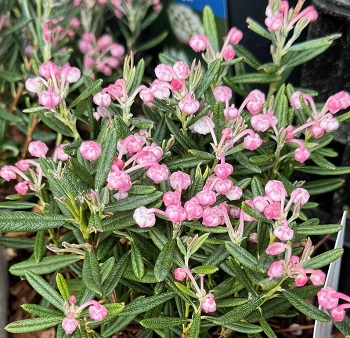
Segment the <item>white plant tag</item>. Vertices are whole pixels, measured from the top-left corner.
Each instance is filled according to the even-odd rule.
[[[330,286],[337,291],[340,273],[341,265],[341,258],[330,264],[326,280],[324,287]],[[322,322],[316,321],[314,328],[313,338],[330,338],[333,326],[332,322]],[[340,230],[337,236],[335,244],[335,248],[343,248],[344,239],[345,231],[347,217],[347,213],[345,210],[340,224],[344,227]],[[318,307],[322,310],[325,310],[321,307]]]

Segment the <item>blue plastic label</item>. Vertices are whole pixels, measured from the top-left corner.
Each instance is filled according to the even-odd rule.
[[[203,8],[206,6],[210,6],[215,16],[227,19],[227,13],[226,0],[174,0],[174,2],[184,4],[190,7],[195,10],[202,12]]]

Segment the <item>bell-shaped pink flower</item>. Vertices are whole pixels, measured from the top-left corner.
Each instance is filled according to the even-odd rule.
[[[25,83],[25,87],[27,91],[34,93],[38,93],[36,92],[41,88],[42,84],[42,79],[39,77],[36,77],[32,78],[28,78]]]
[[[317,293],[318,301],[319,305],[327,309],[333,309],[337,307],[339,298],[337,297],[337,293],[334,289],[330,287],[325,287],[327,288],[323,288]]]
[[[230,106],[225,108],[224,111],[224,115],[227,120],[231,121],[235,119],[239,116],[239,112],[237,108],[233,105]]]
[[[235,55],[235,52],[233,46],[229,44],[230,45],[227,45],[221,53],[223,58],[226,62],[231,60],[234,59]]]
[[[279,240],[284,241],[288,241],[294,238],[294,231],[288,226],[288,222],[286,221],[285,221],[283,226],[277,226],[274,230],[274,234]]]
[[[15,189],[19,195],[26,195],[28,191],[29,187],[27,186],[32,182],[28,181],[24,181],[22,182],[21,182],[15,185]]]
[[[208,45],[209,45],[209,41],[207,37],[203,35],[197,35],[199,36],[194,36],[190,38],[189,43],[190,47],[196,52],[200,52],[205,51]]]
[[[282,276],[284,273],[284,260],[279,260],[281,261],[273,262],[271,265],[267,273],[268,275],[270,280],[274,278],[278,278]]]
[[[51,76],[54,76],[55,77],[60,75],[60,70],[55,64],[50,61],[47,62],[42,64],[41,64],[38,70],[40,76],[44,77],[46,80],[53,77]]]
[[[189,187],[191,183],[191,176],[181,171],[177,171],[177,172],[172,173],[169,178],[170,185],[174,190],[178,189],[181,190],[185,190]]]
[[[265,191],[266,195],[272,199],[274,201],[282,201],[282,199],[284,199],[287,194],[287,193],[283,184],[283,183],[277,180],[269,180],[266,185],[265,187]]]
[[[247,149],[253,151],[258,148],[262,145],[262,141],[259,135],[255,133],[254,135],[249,135],[244,138],[244,142],[243,142],[245,149]]]
[[[208,293],[210,294],[207,294],[204,300],[202,301],[201,306],[205,313],[215,312],[216,310],[216,303],[214,299],[214,295],[212,293]]]
[[[197,197],[193,197],[192,199],[188,201],[184,204],[184,208],[186,212],[188,221],[189,220],[198,219],[202,217],[203,213],[203,207],[201,206]]]
[[[199,108],[200,104],[197,100],[193,98],[191,94],[189,94],[191,93],[187,94],[185,98],[178,103],[180,110],[187,115],[191,115],[197,112]]]
[[[41,141],[34,141],[30,142],[28,147],[28,151],[32,156],[40,158],[46,158],[46,155],[49,149],[46,145],[46,144]]]
[[[280,13],[277,14],[272,16],[268,16],[265,20],[265,24],[270,32],[276,32],[278,31],[282,28],[284,20],[283,15]]]
[[[268,204],[267,204],[263,211],[263,212],[267,219],[276,219],[279,217],[280,213],[280,202],[276,201],[272,202],[274,203]]]
[[[215,166],[214,171],[217,177],[224,179],[228,178],[233,172],[233,170],[234,170],[232,165],[228,163],[220,163]]]
[[[78,325],[78,321],[74,318],[72,313],[69,313],[68,317],[64,318],[62,322],[62,327],[64,331],[68,334],[72,334],[76,329]]]
[[[180,202],[181,196],[180,192],[176,190],[177,191],[171,192],[173,191],[169,191],[163,194],[162,199],[165,206],[176,205],[178,205]]]
[[[83,158],[87,160],[92,161],[96,160],[100,155],[101,151],[101,147],[100,144],[94,141],[84,141],[86,142],[82,142],[80,146],[80,152]]]
[[[209,206],[215,203],[216,199],[216,195],[213,191],[205,190],[204,190],[197,193],[196,196],[202,206]]]
[[[326,131],[326,132],[330,132],[335,130],[338,129],[339,125],[339,123],[337,119],[332,117],[327,117],[323,119],[322,120],[320,123],[320,127]]]
[[[57,146],[54,152],[53,158],[55,162],[57,159],[61,161],[66,161],[68,160],[70,156],[64,152],[63,147],[69,144],[62,144],[58,146]]]
[[[169,82],[172,80],[173,80],[175,74],[173,68],[170,66],[163,64],[159,64],[155,69],[155,74],[158,79],[164,81]]]
[[[214,96],[216,101],[224,102],[225,103],[229,101],[232,97],[232,91],[229,87],[225,86],[219,86],[215,88],[214,87],[213,92]]]
[[[304,163],[310,156],[310,151],[304,147],[305,148],[297,148],[294,153],[294,159],[299,162],[302,163]]]
[[[266,253],[269,255],[278,255],[282,253],[286,250],[286,245],[282,243],[278,242],[275,242],[271,244],[266,248]]]
[[[233,187],[233,182],[229,179],[221,179],[219,178],[215,184],[215,186],[214,188],[217,193],[224,194],[228,193]]]
[[[323,271],[319,270],[315,270],[311,273],[310,278],[310,279],[313,285],[315,286],[319,286],[324,285],[326,279],[326,275]]]
[[[156,218],[154,212],[150,211],[146,207],[142,206],[134,210],[133,217],[137,225],[142,228],[154,226],[156,222]]]
[[[159,165],[154,165],[149,168],[146,173],[146,175],[156,183],[160,183],[168,179],[168,169],[163,163],[162,165],[158,164]]]
[[[108,310],[102,305],[98,303],[95,304],[90,306],[89,309],[90,318],[96,321],[101,321],[107,316],[108,312]]]
[[[151,89],[151,94],[156,98],[160,100],[162,100],[168,98],[170,95],[170,84],[164,81],[158,80],[154,80],[151,85],[150,91]],[[142,90],[140,93],[140,98],[141,96],[141,94]]]
[[[179,267],[181,268],[176,268],[174,271],[174,278],[179,281],[183,281],[186,277],[187,275],[186,270],[187,269]]]
[[[216,209],[208,207],[204,209],[202,217],[203,218],[202,221],[203,225],[207,227],[215,227],[221,224],[222,222],[222,218],[220,214],[217,209]]]
[[[190,69],[187,63],[182,61],[178,61],[173,65],[173,69],[176,75],[177,79],[180,79],[184,80],[188,77],[190,73]]]
[[[302,273],[297,274],[294,279],[295,285],[299,287],[303,286],[307,283],[308,279],[305,273],[306,272],[302,272]]]
[[[52,109],[58,105],[59,105],[61,101],[61,97],[57,93],[53,92],[53,86],[50,86],[48,90],[49,91],[44,91],[39,94],[38,97],[38,103],[47,109]]]
[[[234,186],[226,192],[225,195],[230,201],[238,200],[242,197],[243,193],[242,189],[240,187]]]
[[[310,196],[309,192],[305,189],[301,188],[296,188],[298,189],[293,190],[290,196],[291,201],[296,204],[297,203],[301,203],[299,204],[303,205],[309,201]]]
[[[13,179],[16,179],[17,175],[16,174],[12,169],[14,167],[6,165],[8,166],[6,166],[2,167],[0,171],[0,177],[1,177],[7,181],[9,181]]]
[[[102,107],[108,107],[111,103],[111,97],[106,93],[99,92],[93,96],[93,101],[97,106]]]
[[[119,170],[112,171],[108,174],[107,179],[107,184],[111,189],[118,190],[125,192],[131,189],[132,185],[130,176],[126,173],[118,169]]]
[[[175,205],[171,205],[166,208],[165,213],[165,214],[169,221],[175,223],[181,222],[187,219],[187,214],[185,210],[181,205],[182,204],[179,204]]]

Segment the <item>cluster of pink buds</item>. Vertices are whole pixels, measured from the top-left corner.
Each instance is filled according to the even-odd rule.
[[[182,112],[187,115],[193,115],[199,108],[199,103],[189,92],[187,88],[186,81],[190,74],[190,69],[187,63],[182,61],[178,61],[172,67],[164,64],[159,64],[155,69],[156,79],[150,84],[150,88],[143,88],[140,92],[140,98],[142,99],[143,103],[152,108],[153,106],[152,101],[156,98],[161,100],[170,98],[171,93],[178,102],[179,107]]]
[[[309,251],[309,248],[311,245],[309,240],[305,247],[304,253],[301,261],[298,256],[292,256],[292,250],[290,245],[283,243],[279,242],[275,242],[271,244],[267,247],[266,252],[269,255],[276,256],[286,252],[285,257],[286,258],[272,263],[267,273],[270,279],[277,278],[284,276],[287,277],[294,278],[295,285],[299,287],[303,286],[307,283],[308,279],[307,273],[309,274],[309,278],[312,284],[316,286],[324,285],[326,277],[325,273],[321,270],[305,269],[303,268],[303,264],[310,256],[312,251],[312,247]]]
[[[243,36],[242,32],[234,27],[230,29],[230,30],[225,40],[221,50],[219,53],[215,53],[208,38],[204,35],[200,35],[192,36],[189,41],[190,47],[196,52],[207,52],[203,55],[203,59],[209,62],[218,58],[223,60],[228,61],[232,60],[235,56],[235,52],[233,46],[239,43]]]
[[[16,163],[16,166],[8,165],[5,166],[0,169],[0,177],[8,181],[15,179],[17,179],[17,176],[23,180],[15,185],[15,189],[19,195],[25,195],[28,193],[29,187],[32,191],[36,192],[40,189],[41,185],[42,178],[44,175],[40,167],[39,163],[34,160],[30,159],[24,159],[26,160],[21,160]],[[41,141],[33,141],[29,144],[28,149],[29,153],[34,157],[41,158],[45,158],[48,151],[48,147]],[[25,172],[29,172],[31,178],[30,179]]]
[[[200,282],[200,287],[194,277],[191,271],[186,267],[181,267],[174,270],[174,275],[175,279],[179,281],[183,281],[187,276],[190,280],[192,285],[196,291],[196,296],[200,304],[199,310],[203,309],[205,313],[216,312],[216,304],[213,293],[210,293],[207,294],[204,288],[204,276],[206,275],[199,274]]]
[[[98,322],[102,321],[108,314],[108,310],[102,305],[96,301],[92,300],[88,301],[79,307],[76,306],[76,299],[74,295],[69,298],[69,305],[67,301],[65,304],[65,312],[66,316],[62,322],[62,328],[67,334],[71,334],[75,331],[79,324],[79,318],[81,313],[84,308],[88,307],[89,314],[91,319]]]
[[[306,26],[309,22],[313,22],[317,20],[318,16],[317,12],[313,6],[309,6],[303,10],[299,13],[295,13],[295,11],[293,8],[289,9],[288,1],[280,1],[280,7],[278,8],[278,1],[273,1],[267,6],[265,14],[266,14],[265,24],[270,32],[279,33],[282,29],[284,30],[283,34],[287,35],[288,32],[295,26],[301,25],[302,26]]]
[[[350,308],[350,297],[340,292],[335,291],[333,288],[328,286],[328,287],[322,289],[317,293],[318,299],[319,304],[326,309],[330,310],[331,315],[335,322],[340,322],[344,320],[345,316],[345,309]],[[348,302],[341,305],[337,305],[340,299]]]
[[[75,83],[80,79],[81,73],[79,69],[75,67],[71,67],[67,64],[62,67],[59,67],[52,62],[48,61],[40,66],[38,71],[40,76],[32,78],[26,79],[25,87],[29,92],[37,94],[39,99],[39,104],[46,108],[51,110],[60,105],[61,101],[66,97],[71,83]]]
[[[84,70],[92,70],[96,69],[97,71],[102,73],[106,76],[111,76],[113,71],[122,63],[124,56],[125,51],[124,46],[113,42],[112,36],[106,34],[97,39],[94,33],[84,33],[79,43],[79,49],[84,55]]]
[[[64,19],[63,17],[55,19],[42,23],[43,37],[45,41],[50,43],[54,47],[61,41],[65,38],[68,38],[69,40],[73,40],[75,36],[76,31],[80,28],[80,21],[76,18],[72,18],[69,23],[67,28],[61,26],[60,23]]]
[[[125,16],[129,16],[129,7],[133,7],[131,6],[137,7],[140,12],[145,13],[146,13],[151,4],[154,13],[160,13],[163,7],[160,1],[160,0],[143,1],[133,0],[110,0],[111,5],[113,6],[113,10],[115,15],[118,19],[122,19]]]
[[[143,168],[147,168],[146,175],[157,184],[169,178],[168,177],[168,168],[158,162],[163,155],[162,149],[155,142],[147,146],[145,137],[140,133],[138,134],[130,135],[123,140],[119,141],[117,146],[118,150],[118,156],[114,158],[110,173],[108,174],[107,181],[107,185],[110,189],[118,191],[114,196],[115,198],[120,199],[126,198],[128,196],[127,192],[131,189],[132,185],[131,179],[129,174],[134,171]],[[121,160],[125,154],[129,158],[125,161]]]

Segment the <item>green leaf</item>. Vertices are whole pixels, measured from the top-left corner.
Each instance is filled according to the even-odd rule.
[[[0,237],[0,246],[19,249],[26,248],[33,248],[35,240],[30,238],[24,237],[19,237],[15,236],[17,237]]]
[[[236,160],[244,167],[253,173],[257,173],[260,174],[261,172],[261,171],[260,167],[250,162],[249,158],[245,155],[242,153],[238,153],[234,155]]]
[[[198,266],[192,269],[193,272],[198,274],[209,275],[214,273],[218,271],[219,269],[219,268],[214,266],[202,265],[203,266]]]
[[[156,191],[156,187],[149,185],[133,185],[131,189],[127,192],[130,194],[141,195],[146,195],[151,194]]]
[[[327,322],[331,320],[331,318],[326,314],[308,302],[304,299],[287,290],[282,290],[283,295],[287,298],[287,299],[296,309],[315,320],[317,320],[323,322]]]
[[[63,226],[68,221],[67,217],[62,215],[52,214],[42,214],[31,212],[18,211],[14,212],[0,212],[0,232],[35,232],[42,229],[47,229],[59,227]]]
[[[267,39],[272,41],[273,39],[273,34],[272,36],[271,32],[267,31],[265,27],[264,27],[254,20],[248,17],[246,21],[248,25],[248,28],[254,32],[255,33]]]
[[[331,170],[321,169],[320,167],[316,166],[311,166],[295,165],[295,170],[306,173],[324,176],[335,175],[345,175],[350,173],[350,166],[346,166],[335,168],[337,169]]]
[[[239,322],[237,323],[227,324],[225,327],[234,331],[243,333],[252,334],[262,332],[262,328],[260,326],[248,323],[239,323]]]
[[[264,155],[259,155],[253,156],[249,158],[249,161],[254,164],[262,164],[267,162],[271,162],[275,159],[275,155],[273,154],[262,154]]]
[[[312,161],[320,167],[326,169],[330,170],[334,170],[336,168],[334,164],[333,164],[327,160],[322,156],[321,155],[314,152],[313,154],[312,152],[310,157]]]
[[[311,181],[306,182],[303,186],[309,193],[311,195],[323,194],[327,192],[333,191],[339,188],[344,185],[344,180],[340,178],[334,178],[330,179],[326,179]]]
[[[119,315],[124,317],[127,316],[131,316],[140,314],[149,310],[175,297],[176,293],[174,292],[167,292],[161,294],[148,297],[145,297],[133,300],[132,302],[125,306],[124,311]]]
[[[22,309],[31,314],[42,317],[56,316],[61,316],[63,320],[64,317],[64,314],[60,311],[52,309],[48,307],[35,304],[24,304],[20,306],[22,307]]]
[[[140,129],[148,129],[153,127],[155,123],[154,122],[154,121],[142,118],[130,118],[129,120],[132,125]]]
[[[264,196],[265,192],[261,182],[260,181],[257,177],[253,177],[251,181],[251,185],[253,196]]]
[[[278,121],[278,128],[286,128],[288,124],[288,120],[289,104],[287,96],[284,94],[280,94],[278,97],[279,91],[276,96],[276,99],[274,103],[275,108],[274,112],[276,117]],[[286,87],[282,87],[280,88],[284,88]]]
[[[336,248],[325,252],[310,259],[303,267],[309,269],[319,269],[330,264],[338,259],[343,255],[344,249],[340,248]]]
[[[214,81],[219,72],[221,67],[221,63],[220,59],[217,59],[211,63],[204,77],[195,92],[195,96],[198,98],[202,98],[201,97]]]
[[[205,6],[203,10],[203,23],[204,33],[205,35],[209,40],[214,52],[216,53],[219,52],[219,48],[218,35],[215,18],[215,16],[212,10],[209,6]]]
[[[258,264],[258,260],[249,252],[235,243],[231,242],[228,242],[224,244],[228,252],[242,265],[254,271],[256,268]]]
[[[193,312],[191,325],[190,326],[189,335],[186,337],[191,338],[198,338],[200,333],[201,323],[201,313],[199,312]]]
[[[248,50],[244,47],[242,45],[238,44],[239,45],[235,45],[234,49],[238,57],[244,57],[244,62],[246,63],[253,68],[253,69],[258,70],[261,64],[259,60],[257,60],[253,54]]]
[[[240,306],[239,306],[214,320],[215,323],[222,326],[227,327],[227,325],[231,325],[232,323],[237,322],[244,318],[260,306],[264,300],[264,296],[259,296],[254,298],[250,299],[244,304]]]
[[[189,296],[193,298],[197,298],[195,293],[188,287],[187,287],[182,284],[178,282],[174,282],[175,286],[184,294]]]
[[[203,151],[196,150],[192,149],[189,149],[188,152],[195,157],[199,159],[208,160],[213,160],[217,157],[216,156],[210,153]]]
[[[51,112],[38,111],[37,114],[43,123],[47,126],[52,130],[63,135],[68,137],[72,137],[74,135],[73,134],[72,130],[56,118],[54,116]]]
[[[136,223],[132,216],[134,211],[127,211],[125,212],[119,212],[112,216],[104,218],[101,223],[101,226],[104,231],[112,231],[121,230],[129,227],[135,224],[137,224]]]
[[[328,46],[332,44],[335,40],[341,37],[341,34],[335,34],[316,39],[310,40],[300,43],[292,45],[288,50],[291,51],[301,51],[313,49],[317,49],[324,46]]]
[[[10,201],[0,202],[0,209],[32,209],[38,205],[36,203],[28,202],[24,202],[16,201],[14,202]]]
[[[150,329],[163,329],[181,325],[186,324],[189,320],[185,318],[164,317],[158,317],[154,318],[148,318],[144,319],[139,323],[144,327]]]
[[[4,80],[7,82],[16,82],[22,80],[23,78],[22,74],[16,72],[0,70],[0,80]]]
[[[183,157],[173,160],[167,164],[168,169],[172,170],[190,168],[195,168],[199,165],[206,164],[212,161],[210,160],[199,159],[196,157],[191,157]]]
[[[160,34],[148,41],[139,46],[136,46],[137,53],[138,52],[148,50],[158,45],[159,44],[167,37],[168,33],[167,31],[164,31],[160,33]]]
[[[282,80],[282,77],[279,75],[260,73],[248,73],[246,74],[233,76],[228,78],[229,82],[236,84],[253,84],[260,83],[258,84],[278,82]]]
[[[170,239],[163,247],[155,263],[154,269],[154,273],[156,278],[159,282],[161,282],[165,280],[170,269],[173,263],[176,243],[176,239]]]
[[[57,256],[52,256],[44,257],[39,263],[34,260],[29,260],[17,263],[11,266],[9,270],[11,274],[18,276],[24,276],[26,271],[40,275],[54,272],[64,268],[80,260],[82,258],[77,255],[61,255]]]
[[[68,301],[70,297],[70,294],[68,286],[66,281],[62,274],[58,273],[57,272],[56,279],[56,284],[59,291],[64,301]]]
[[[316,226],[308,225],[300,225],[294,228],[295,234],[299,236],[305,236],[305,237],[313,235],[325,235],[338,232],[339,231],[343,228],[341,225],[335,224],[327,224],[325,225],[314,225]]]
[[[143,195],[139,195],[131,196],[125,199],[115,202],[112,204],[108,205],[105,209],[105,211],[116,213],[117,212],[121,212],[127,210],[132,210],[137,208],[141,206],[145,206],[160,199],[163,194],[161,191],[155,191],[155,192],[145,196]]]
[[[102,135],[101,149],[102,149],[101,153],[98,159],[97,164],[95,180],[95,190],[100,191],[102,187],[106,184],[107,177],[112,165],[117,147],[117,133],[115,129],[109,129],[108,126],[105,130],[101,131]]]
[[[205,242],[208,238],[209,237],[209,233],[207,233],[200,236],[195,240],[193,245],[190,246],[189,251],[190,255],[194,254],[195,252],[201,248],[201,247]]]
[[[131,261],[132,269],[137,279],[142,279],[145,273],[145,269],[144,264],[143,257],[140,250],[134,241],[132,244],[131,251]]]
[[[86,252],[84,260],[83,269],[83,281],[87,288],[99,295],[102,296],[101,277],[101,275],[99,263],[96,256],[93,252],[89,251],[91,252]]]
[[[128,127],[123,120],[119,115],[115,115],[114,118],[114,127],[116,130],[118,139],[125,139],[130,133],[130,131]]]
[[[49,318],[41,317],[22,320],[16,321],[9,324],[5,327],[6,330],[11,333],[25,333],[37,331],[52,327],[57,325],[61,323],[63,318],[61,317],[50,316]]]
[[[260,325],[264,332],[267,336],[269,338],[277,338],[277,337],[273,330],[267,321],[260,312],[260,317],[259,321]]]
[[[25,275],[25,276],[29,284],[44,298],[53,305],[60,310],[63,310],[63,306],[64,302],[60,294],[54,289],[41,277],[34,273],[27,271],[26,270]]]
[[[198,150],[199,148],[198,144],[191,138],[189,137],[187,133],[177,127],[173,120],[172,120],[167,116],[165,116],[165,121],[171,133],[175,138],[175,141],[181,145],[184,149],[194,149]]]
[[[256,219],[264,222],[271,223],[271,221],[267,219],[264,215],[254,208],[249,205],[245,202],[243,202],[241,208],[245,213],[252,217]]]
[[[140,59],[135,69],[135,76],[131,87],[129,93],[129,98],[133,93],[134,95],[135,90],[139,87],[142,81],[144,75],[145,65],[145,61],[142,59]],[[131,121],[135,120],[139,120],[131,118],[130,121],[133,125],[134,123]],[[140,127],[136,126],[136,127],[141,128],[143,128],[144,127]],[[149,128],[145,128],[143,129],[147,129]]]
[[[70,109],[78,105],[80,102],[89,97],[92,96],[98,92],[102,90],[101,85],[103,81],[102,79],[97,80],[95,81],[91,81],[90,77],[88,81],[85,82],[89,83],[86,87],[86,89],[69,105],[69,109]]]
[[[38,231],[37,231],[35,239],[34,252],[34,257],[36,261],[36,262],[40,262],[44,255],[45,249],[46,251],[45,240],[45,230],[40,230]]]

